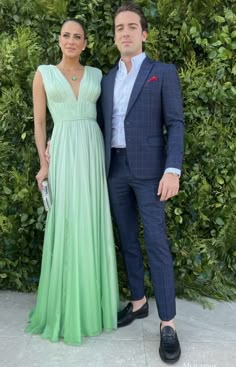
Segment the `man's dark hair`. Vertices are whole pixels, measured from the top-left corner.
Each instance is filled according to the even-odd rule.
[[[69,18],[65,20],[64,20],[61,26],[61,30],[63,26],[63,25],[67,23],[68,22],[74,22],[78,24],[82,27],[84,34],[84,38],[87,39],[85,28],[84,24],[80,20],[73,18]]]
[[[148,26],[147,21],[142,9],[139,5],[136,4],[131,2],[126,2],[128,3],[125,3],[116,10],[114,17],[114,29],[115,27],[115,20],[118,14],[119,14],[122,12],[128,11],[136,13],[140,18],[140,20],[142,31],[148,31]]]

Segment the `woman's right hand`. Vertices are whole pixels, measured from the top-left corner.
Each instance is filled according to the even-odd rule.
[[[42,166],[36,176],[37,184],[38,182],[38,187],[41,192],[42,189],[42,184],[43,180],[45,180],[48,176],[48,165],[44,165],[46,166]]]

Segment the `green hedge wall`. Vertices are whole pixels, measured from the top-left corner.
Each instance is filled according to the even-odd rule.
[[[177,290],[178,296],[201,300],[205,296],[229,300],[236,299],[235,277],[236,267],[236,105],[236,62],[236,3],[232,0],[191,1],[183,0],[162,0],[156,1],[136,0],[144,9],[150,28],[146,51],[153,58],[177,64],[181,80],[185,111],[186,131],[186,152],[180,194],[167,204],[168,231],[175,264]],[[42,63],[56,63],[61,58],[57,42],[61,22],[68,17],[77,17],[85,21],[88,34],[88,46],[82,62],[101,68],[105,73],[119,57],[113,42],[112,17],[115,8],[123,2],[115,0],[104,1],[98,0],[85,1],[65,0],[1,0],[0,17],[0,207],[0,287],[27,291],[36,290],[40,268],[45,215],[34,177],[38,168],[38,160],[34,142],[31,89],[32,79],[37,66]],[[120,287],[122,295],[128,296],[126,281],[118,252]],[[147,293],[152,294],[146,255],[143,247],[145,260]],[[140,224],[140,237],[143,242],[142,228]],[[50,131],[52,124],[49,116],[48,123]]]

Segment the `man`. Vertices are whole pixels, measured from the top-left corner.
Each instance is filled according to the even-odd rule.
[[[103,78],[102,85],[101,103],[103,118],[103,128],[105,143],[106,166],[110,199],[112,211],[118,227],[123,255],[128,277],[132,300],[123,310],[118,313],[118,327],[126,326],[136,319],[148,316],[148,302],[144,293],[144,275],[143,262],[138,239],[138,214],[140,213],[144,229],[145,242],[150,265],[152,281],[159,315],[161,322],[160,329],[161,339],[159,351],[162,360],[168,363],[174,363],[179,359],[181,351],[173,319],[176,313],[173,265],[165,228],[165,201],[178,193],[183,155],[183,137],[184,133],[181,95],[179,81],[175,66],[150,60],[142,50],[142,44],[147,40],[147,23],[142,10],[136,5],[131,3],[121,6],[117,11],[114,18],[115,42],[121,57],[119,63]],[[166,137],[163,130],[167,131]]]

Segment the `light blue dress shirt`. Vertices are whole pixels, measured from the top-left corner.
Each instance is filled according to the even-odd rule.
[[[126,113],[129,101],[134,84],[142,63],[146,57],[146,55],[144,52],[135,56],[131,59],[132,65],[130,72],[128,73],[127,69],[123,60],[121,58],[119,62],[115,80],[113,102],[112,127],[112,137],[111,146],[117,148],[125,148],[126,146],[125,134],[124,123]],[[180,175],[181,171],[176,168],[167,168],[164,173],[175,173]]]

